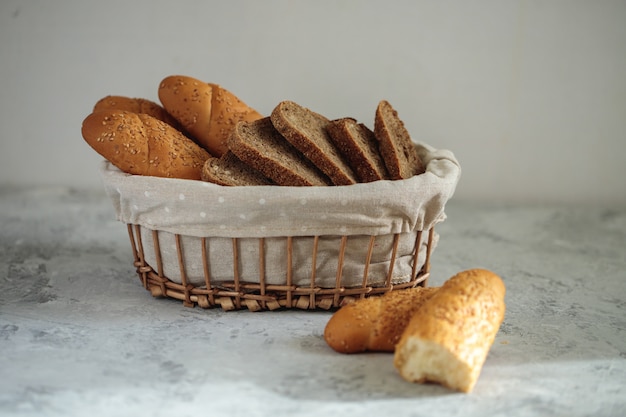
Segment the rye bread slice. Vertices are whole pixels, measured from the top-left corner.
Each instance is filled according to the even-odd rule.
[[[239,159],[272,180],[278,185],[289,186],[322,186],[331,185],[330,180],[285,139],[274,127],[269,116],[255,121],[238,123],[228,140],[228,147]]]
[[[211,182],[217,184],[227,186],[245,186],[272,185],[273,182],[235,156],[231,151],[228,151],[220,157],[210,157],[204,164],[201,177],[203,181]]]
[[[351,166],[360,182],[364,183],[387,179],[389,175],[378,149],[378,143],[373,132],[368,127],[352,118],[344,118],[331,121],[326,128],[330,137]]]
[[[386,100],[382,100],[378,105],[375,116],[375,125],[374,130],[375,136],[379,142],[379,150],[392,180],[406,179],[424,172],[425,168],[419,156],[412,140],[397,112]]]
[[[328,135],[326,128],[330,120],[325,117],[291,101],[283,101],[276,106],[270,116],[274,127],[297,149],[316,166],[330,178],[335,185],[350,185],[359,182],[355,174]]]

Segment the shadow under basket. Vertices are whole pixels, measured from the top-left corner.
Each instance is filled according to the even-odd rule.
[[[225,310],[238,310],[246,307],[249,311],[273,310],[285,308],[332,310],[360,298],[381,295],[386,292],[427,285],[429,274],[431,253],[437,239],[433,228],[425,232],[419,231],[408,236],[398,233],[388,237],[384,236],[311,236],[260,238],[223,238],[217,245],[226,245],[225,251],[230,253],[230,258],[224,260],[224,251],[217,251],[220,265],[228,265],[233,279],[216,281],[212,275],[211,245],[214,239],[205,237],[197,238],[147,229],[138,225],[127,224],[137,274],[144,287],[155,297],[164,297],[183,301],[184,306],[208,308],[219,306]],[[409,252],[410,276],[399,283],[394,283],[394,269],[397,264],[398,249],[407,245],[407,240],[412,240],[412,248]],[[284,265],[278,268],[280,272],[279,283],[268,274],[268,269],[267,256],[269,244],[284,251]],[[318,260],[328,264],[327,252],[330,248],[333,254],[336,272],[329,285],[320,286],[318,274]],[[168,278],[161,248],[163,244],[173,246],[176,259],[175,279]],[[362,262],[359,266],[345,264],[346,252],[352,250],[348,242],[355,240],[359,247],[365,242]],[[343,286],[345,269],[362,269],[360,285]],[[294,260],[303,247],[311,253],[303,253],[311,262],[304,277]],[[372,264],[376,256],[377,240],[390,240],[381,245],[386,252],[386,262]],[[245,279],[242,272],[248,269],[255,271],[255,279]],[[255,245],[257,257],[251,260],[249,248]],[[185,258],[189,252],[195,255],[193,260]],[[190,277],[189,266],[197,271]],[[371,278],[374,272],[380,279]],[[245,265],[252,260],[255,265]],[[244,250],[249,256],[241,256]]]

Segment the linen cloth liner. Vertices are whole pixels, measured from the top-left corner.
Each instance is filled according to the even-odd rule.
[[[106,192],[112,201],[118,220],[124,223],[141,225],[146,261],[156,269],[151,230],[159,230],[159,243],[166,277],[180,283],[181,276],[173,234],[185,235],[182,240],[185,254],[185,274],[192,285],[200,285],[204,282],[200,238],[206,237],[213,281],[233,281],[233,257],[232,238],[266,238],[266,283],[284,284],[286,243],[281,237],[294,236],[294,285],[307,285],[313,268],[311,264],[312,236],[321,236],[316,265],[316,284],[325,287],[334,287],[337,270],[338,236],[349,236],[344,262],[342,284],[349,287],[361,284],[370,234],[377,237],[371,263],[369,285],[383,284],[389,263],[391,245],[394,234],[401,234],[392,283],[406,282],[410,277],[413,260],[411,253],[417,232],[426,231],[445,219],[445,204],[453,195],[461,173],[460,166],[452,152],[417,143],[416,148],[426,167],[426,173],[405,180],[373,182],[346,186],[308,187],[263,186],[227,187],[201,181],[162,178],[125,174],[108,162],[102,162],[101,173]],[[259,282],[259,261],[258,244],[242,239],[240,243],[240,276],[243,281]],[[418,262],[423,265],[426,235],[424,235]]]

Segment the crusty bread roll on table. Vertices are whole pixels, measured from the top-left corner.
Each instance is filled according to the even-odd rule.
[[[409,323],[396,347],[393,363],[403,378],[413,382],[436,382],[455,390],[470,392],[475,384],[504,317],[505,309],[505,287],[503,281],[495,273],[482,269],[475,269],[462,272],[449,279],[431,298],[420,307]]]
[[[393,352],[397,343],[416,310],[437,291],[436,287],[417,287],[409,289],[389,292],[379,297],[371,297],[358,300],[339,309],[331,318],[325,327],[324,336],[329,346],[340,353],[356,353],[368,351]]]

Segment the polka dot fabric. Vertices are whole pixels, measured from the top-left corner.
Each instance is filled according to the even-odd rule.
[[[225,187],[206,182],[127,175],[105,161],[100,168],[104,184],[121,222],[139,226],[148,265],[158,265],[155,251],[153,230],[158,230],[159,251],[164,275],[174,282],[182,282],[175,235],[180,235],[184,254],[184,268],[188,285],[202,286],[205,278],[203,260],[206,255],[214,282],[233,280],[233,238],[238,238],[238,272],[242,281],[259,282],[259,238],[264,238],[264,259],[266,282],[284,286],[287,273],[286,254],[286,237],[290,237],[292,243],[293,285],[306,285],[312,274],[312,252],[317,251],[315,270],[316,285],[326,288],[336,286],[338,246],[341,236],[347,236],[341,284],[349,287],[361,285],[365,258],[370,258],[368,285],[385,285],[387,271],[392,270],[391,285],[409,282],[415,267],[414,249],[418,231],[426,231],[445,218],[445,204],[453,194],[461,173],[459,165],[452,153],[445,150],[436,150],[426,145],[416,145],[422,159],[428,165],[425,173],[406,180],[396,181],[383,181],[345,186],[311,187],[251,186],[243,187]],[[426,260],[426,239],[422,239],[417,258],[417,271]],[[397,253],[391,266],[392,242],[398,234]],[[369,255],[370,236],[376,236],[373,250]],[[438,242],[436,232],[433,237],[433,248]]]
[[[103,162],[101,172],[106,192],[112,201],[119,220],[128,224],[137,224],[150,229],[197,237],[254,237],[348,235],[383,235],[424,230],[445,219],[445,204],[453,194],[462,171],[453,154],[446,150],[437,150],[427,145],[416,144],[418,151],[428,167],[425,173],[406,180],[382,181],[344,186],[312,187],[253,186],[239,187],[227,187],[200,181],[137,176],[123,173],[109,163]]]

